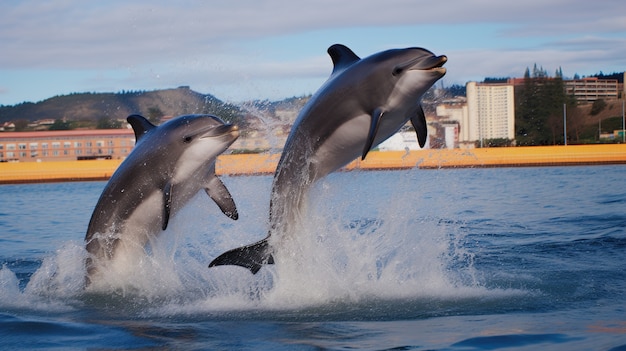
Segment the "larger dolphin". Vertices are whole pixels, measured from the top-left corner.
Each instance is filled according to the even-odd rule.
[[[388,138],[410,121],[415,129],[421,147],[426,143],[427,129],[424,113],[420,104],[421,96],[447,72],[442,66],[447,60],[447,56],[437,56],[424,48],[409,48],[384,51],[362,59],[346,46],[338,44],[329,47],[328,52],[334,64],[331,76],[302,109],[293,126],[284,148],[274,176],[270,204],[270,228],[268,237],[256,243],[228,251],[212,261],[209,266],[226,265],[237,265],[245,267],[255,274],[263,264],[273,263],[272,251],[285,236],[294,235],[292,225],[299,215],[310,188],[315,181],[340,168],[359,156],[364,159],[371,148]]]
[[[88,284],[97,272],[117,264],[124,265],[125,260],[141,254],[147,242],[167,228],[169,219],[173,216],[196,194],[203,188],[229,218],[237,219],[238,215],[235,204],[228,190],[215,174],[216,157],[227,149],[239,136],[238,127],[224,122],[212,115],[189,115],[177,117],[157,127],[140,115],[131,115],[127,119],[133,128],[136,138],[136,146],[115,172],[104,189],[90,219],[85,239],[88,256],[87,263]]]

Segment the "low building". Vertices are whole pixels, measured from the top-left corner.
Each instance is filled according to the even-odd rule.
[[[56,131],[12,132],[6,132],[0,133],[0,162],[18,162],[61,161],[105,158],[110,159],[121,159],[126,157],[130,152],[135,144],[135,137],[132,129],[111,129],[109,130],[78,130]]]
[[[574,96],[579,104],[591,103],[599,99],[607,100],[618,99],[620,96],[620,92],[626,95],[626,91],[623,83],[619,83],[618,79],[600,79],[596,77],[586,77],[588,78],[574,79],[564,79],[563,82],[565,93],[569,96]],[[517,87],[525,84],[525,78],[508,78],[508,83]],[[626,72],[623,73],[626,79]]]
[[[575,97],[578,103],[589,103],[600,99],[609,100],[618,99],[619,93],[619,85],[617,79],[599,79],[596,77],[591,77],[587,78],[570,80],[564,80],[566,94]]]
[[[447,148],[455,147],[464,148],[470,148],[474,147],[476,139],[471,139],[470,135],[468,107],[466,99],[458,99],[454,101],[445,101],[436,107],[436,115],[442,119],[440,123],[440,128],[444,135],[442,136]]]

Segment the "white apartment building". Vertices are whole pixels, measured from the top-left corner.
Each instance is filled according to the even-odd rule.
[[[462,141],[481,141],[487,139],[514,139],[515,135],[515,125],[514,88],[512,84],[503,83],[501,84],[492,84],[472,82],[466,83],[467,109],[466,120],[461,121],[461,130],[460,137],[468,139]]]

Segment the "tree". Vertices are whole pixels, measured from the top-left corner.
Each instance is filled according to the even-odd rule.
[[[461,96],[465,96],[466,94],[466,85],[461,85],[455,84],[451,86],[444,89],[447,91],[447,95],[451,97]]]
[[[555,77],[558,78],[563,79],[563,75],[562,68],[560,67],[556,70],[555,75]]]
[[[590,113],[590,115],[594,116],[598,114],[603,111],[606,107],[607,105],[604,99],[598,99],[593,102],[592,107]]]
[[[159,107],[151,107],[149,108],[148,109],[148,115],[147,119],[154,124],[159,124],[164,114]]]
[[[66,121],[61,119],[56,119],[52,125],[50,126],[49,130],[69,130],[73,129],[70,121]]]
[[[97,122],[96,129],[118,129],[122,127],[122,125],[120,121],[111,119],[107,117],[100,117]]]
[[[25,131],[29,123],[29,121],[25,119],[19,119],[14,122],[15,127],[15,131]]]
[[[516,137],[517,145],[542,145],[559,144],[563,142],[562,132],[563,128],[563,103],[570,103],[565,93],[563,81],[561,77],[552,78],[548,77],[547,72],[535,64],[531,75],[530,71],[527,67],[523,86],[517,88],[516,97]]]

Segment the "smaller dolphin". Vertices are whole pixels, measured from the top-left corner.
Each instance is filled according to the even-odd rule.
[[[92,282],[97,272],[116,263],[123,266],[127,259],[141,254],[148,241],[167,228],[169,220],[202,188],[227,216],[236,220],[238,216],[237,209],[230,193],[215,173],[216,157],[227,149],[239,136],[239,127],[225,123],[217,117],[210,115],[186,115],[175,118],[157,127],[140,115],[130,115],[127,120],[135,131],[136,146],[114,173],[104,189],[90,219],[85,239],[88,257],[86,261],[87,271],[87,284]]]
[[[437,56],[423,48],[394,49],[381,52],[362,59],[346,46],[336,43],[327,50],[335,66],[329,78],[302,109],[293,125],[285,145],[274,176],[270,202],[270,227],[268,236],[259,242],[225,252],[210,263],[209,267],[220,265],[237,265],[247,268],[255,274],[263,264],[273,264],[272,247],[294,234],[293,224],[299,217],[311,186],[318,180],[360,156],[363,160],[370,150],[394,134],[409,121],[415,129],[420,146],[424,146],[427,135],[427,124],[420,102],[423,94],[447,72],[443,66],[447,60],[446,56]]]

